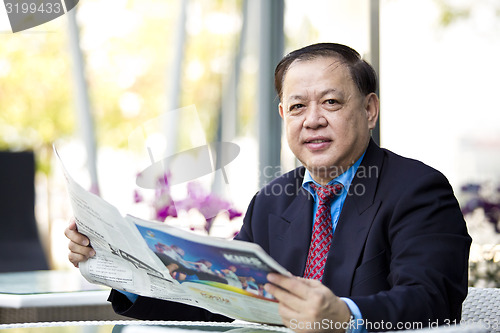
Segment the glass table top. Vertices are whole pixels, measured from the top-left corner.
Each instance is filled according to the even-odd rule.
[[[262,325],[247,323],[233,323],[179,322],[157,322],[135,321],[97,321],[95,322],[64,322],[42,323],[14,324],[0,325],[0,329],[2,333],[100,333],[186,333],[209,332],[244,333],[285,332],[292,332],[284,327]]]
[[[83,278],[78,270],[72,271],[54,271],[56,270],[42,271],[19,272],[13,273],[0,273],[0,293],[7,294],[25,294],[48,293],[58,293],[84,291],[109,290],[110,288],[90,283]]]

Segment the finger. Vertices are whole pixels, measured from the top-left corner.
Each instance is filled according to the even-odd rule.
[[[273,273],[269,273],[267,279],[273,284],[281,288],[286,290],[290,293],[295,295],[301,299],[307,299],[310,292],[311,286],[316,287],[318,282],[321,284],[321,282],[312,280],[308,280],[301,278],[295,276],[289,277]]]
[[[95,255],[95,251],[92,247],[80,245],[72,241],[70,241],[68,245],[70,252],[80,255],[84,256],[85,258],[89,258],[94,256]]]
[[[289,290],[283,289],[277,285],[269,283],[266,283],[264,286],[265,290],[274,296],[277,300],[281,302],[286,300],[287,296],[288,297],[294,296],[287,291]]]
[[[267,276],[268,281],[275,285],[276,285],[284,289],[289,290],[289,286],[290,286],[289,282],[292,278],[296,279],[298,277],[291,277],[276,273],[269,273]]]
[[[308,311],[304,311],[305,304],[300,311],[296,311],[287,307],[285,304],[281,303],[279,305],[278,311],[283,323],[285,326],[294,330],[294,332],[311,332],[306,327],[313,327],[315,323],[319,323],[323,318],[319,319],[315,317],[311,317]],[[305,327],[301,330],[300,326]]]
[[[75,230],[71,229],[70,230],[71,226],[68,226],[65,230],[64,234],[70,241],[83,246],[88,246],[90,243],[89,238]]]
[[[298,297],[294,294],[288,291],[270,283],[266,283],[264,287],[266,291],[275,297],[279,301],[280,307],[280,315],[285,319],[296,318],[304,308],[305,300]]]
[[[292,319],[296,320],[300,318],[302,313],[298,311],[290,308],[284,303],[279,303],[279,305],[278,312],[285,326],[289,326],[288,325]]]
[[[88,259],[84,256],[76,253],[71,252],[68,254],[68,258],[71,263],[77,268],[79,267],[79,263],[82,262],[86,261]]]

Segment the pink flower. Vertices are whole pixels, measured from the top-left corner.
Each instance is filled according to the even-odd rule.
[[[196,182],[192,182],[188,183],[187,194],[186,198],[174,202],[170,194],[170,186],[168,180],[171,174],[167,171],[158,181],[155,190],[155,196],[152,205],[155,211],[155,220],[164,221],[168,217],[177,217],[179,210],[189,211],[191,209],[195,208],[204,216],[206,221],[205,230],[209,232],[214,219],[220,212],[227,211],[230,219],[231,220],[242,215],[242,213],[232,208],[232,204],[216,195],[205,190],[202,185]],[[136,203],[144,200],[141,194],[136,190],[134,193],[134,200]]]
[[[138,190],[134,190],[134,202],[137,203],[144,201],[144,197],[140,194]]]

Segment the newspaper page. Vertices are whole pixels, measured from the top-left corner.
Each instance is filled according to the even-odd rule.
[[[135,224],[149,248],[164,264],[168,269],[172,277],[198,302],[200,306],[215,312],[234,318],[249,321],[279,324],[283,323],[278,314],[277,300],[264,290],[264,284],[268,282],[266,277],[269,272],[276,272],[286,275],[290,274],[273,259],[258,245],[251,243],[234,240],[225,240],[195,234],[166,225],[162,223],[142,220],[131,216],[125,218]]]
[[[96,255],[79,265],[81,274],[91,283],[99,284],[145,296],[193,305],[237,319],[253,322],[283,325],[278,312],[278,302],[262,288],[267,281],[266,277],[269,272],[277,272],[286,275],[290,274],[256,244],[234,240],[227,240],[199,235],[158,222],[145,220],[129,215],[123,217],[117,208],[96,195],[85,190],[70,176],[56,151],[67,181],[67,186],[75,220],[79,231],[88,237]]]
[[[196,301],[189,296],[170,275],[164,264],[148,248],[136,227],[125,219],[115,207],[96,195],[87,191],[74,181],[65,168],[59,157],[67,183],[67,186],[74,217],[79,231],[88,237],[93,248],[96,252],[95,256],[79,265],[81,274],[91,283],[99,284],[145,296],[197,305]]]

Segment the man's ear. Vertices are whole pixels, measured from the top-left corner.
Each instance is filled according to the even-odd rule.
[[[368,125],[370,129],[371,130],[375,128],[378,119],[379,113],[379,109],[380,105],[378,97],[375,93],[371,93],[365,97],[365,108],[367,115]]]
[[[283,106],[281,102],[280,101],[278,108],[279,106],[279,113],[281,118],[284,119],[283,116]]]

